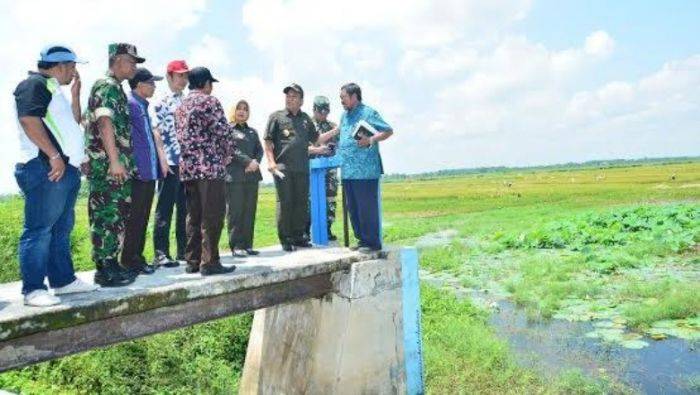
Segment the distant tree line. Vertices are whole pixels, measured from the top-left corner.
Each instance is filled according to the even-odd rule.
[[[446,177],[456,177],[468,175],[498,173],[518,171],[559,170],[602,169],[620,167],[632,167],[646,165],[656,165],[686,163],[690,163],[700,161],[700,156],[686,156],[682,157],[673,157],[626,159],[596,160],[581,162],[570,162],[562,164],[545,165],[537,166],[511,167],[502,166],[450,169],[414,174],[406,174],[398,173],[386,175],[384,179],[387,181],[397,181],[413,179],[439,178]]]

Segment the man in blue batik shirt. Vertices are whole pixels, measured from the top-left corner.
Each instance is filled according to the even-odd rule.
[[[179,266],[179,260],[184,260],[186,241],[186,198],[184,188],[179,179],[180,146],[176,136],[175,123],[175,112],[182,102],[184,90],[188,83],[189,68],[184,60],[174,60],[168,63],[166,77],[170,93],[154,105],[156,123],[154,132],[161,137],[163,144],[169,169],[162,180],[158,181],[157,190],[158,198],[155,210],[153,233],[154,265],[169,267]],[[175,260],[171,259],[170,248],[170,235],[171,223],[174,209],[176,209],[175,221],[176,251]]]
[[[341,87],[340,96],[341,102],[345,110],[338,126],[340,135],[339,150],[342,159],[341,172],[342,186],[354,233],[358,241],[359,251],[366,252],[381,250],[379,199],[379,180],[383,172],[383,168],[378,143],[390,137],[393,133],[392,128],[385,122],[377,111],[362,103],[362,95],[360,87],[354,83],[349,83]],[[353,133],[358,123],[364,120],[378,132],[370,137],[363,137],[358,140],[354,138]]]

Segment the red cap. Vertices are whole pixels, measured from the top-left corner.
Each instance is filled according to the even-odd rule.
[[[170,73],[184,73],[189,71],[189,69],[185,61],[183,60],[174,60],[170,62],[169,62],[167,66],[167,72]]]

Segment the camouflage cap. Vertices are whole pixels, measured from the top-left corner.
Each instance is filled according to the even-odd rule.
[[[292,83],[283,89],[283,93],[286,94],[291,90],[295,91],[295,92],[299,93],[302,98],[304,97],[304,92],[301,86],[295,83]]]
[[[324,110],[328,112],[330,111],[330,103],[329,99],[325,96],[323,96],[319,95],[314,98],[313,102],[313,106],[314,110],[320,110],[318,111]]]
[[[123,54],[130,55],[137,63],[141,63],[146,62],[144,58],[138,56],[137,50],[135,46],[131,44],[125,43],[113,43],[108,45],[108,53],[110,58],[114,57],[114,56]]]

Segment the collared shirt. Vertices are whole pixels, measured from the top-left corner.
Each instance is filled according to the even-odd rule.
[[[226,165],[231,162],[231,157],[237,152],[234,139],[232,137],[233,129],[227,122],[224,111],[218,99],[199,91],[191,91],[183,100],[175,113],[177,137],[181,150],[179,166],[181,180],[186,181],[202,179],[217,179],[224,180],[226,175]]]
[[[28,116],[41,118],[44,127],[48,132],[48,136],[54,146],[72,166],[79,167],[84,157],[84,135],[74,117],[71,105],[63,93],[57,79],[40,73],[30,71],[28,77],[17,86],[14,92],[16,108],[18,118]],[[48,159],[28,137],[22,127],[18,125],[20,141],[20,162],[26,162],[38,156]]]
[[[97,80],[93,86],[88,100],[86,135],[86,151],[88,162],[83,164],[83,170],[89,178],[103,178],[108,177],[109,160],[101,136],[98,126],[98,119],[103,116],[109,117],[114,127],[115,144],[118,152],[119,160],[129,173],[133,174],[134,168],[131,141],[131,131],[127,98],[121,84],[109,72],[106,77]]]
[[[360,147],[352,136],[355,126],[360,120],[364,120],[380,132],[388,131],[392,129],[382,118],[378,112],[370,107],[360,103],[356,107],[343,113],[340,122],[340,138],[339,149],[342,160],[341,171],[341,175],[342,179],[378,179],[383,173],[383,168],[378,143],[368,147]]]
[[[131,92],[128,96],[130,115],[131,133],[133,152],[136,169],[137,178],[143,181],[149,181],[158,179],[162,177],[159,164],[157,151],[148,110],[149,105],[148,101]]]
[[[180,157],[181,148],[176,136],[175,119],[175,111],[181,105],[183,96],[182,92],[178,93],[172,93],[166,96],[160,101],[154,105],[156,120],[155,126],[157,127],[161,135],[168,164],[172,166],[178,165]]]
[[[311,119],[306,113],[300,110],[295,116],[286,109],[271,113],[264,137],[264,139],[273,143],[274,147],[273,152],[277,163],[285,166],[283,171],[300,172],[309,173],[308,150],[308,144],[314,142],[318,139],[319,135]]]
[[[260,163],[263,155],[263,149],[257,131],[246,123],[241,124],[230,124],[234,128],[233,137],[236,143],[237,151],[233,156],[232,161],[227,168],[228,174],[226,178],[226,182],[257,182],[263,179],[260,170],[254,172],[246,173],[245,168],[253,159]]]

